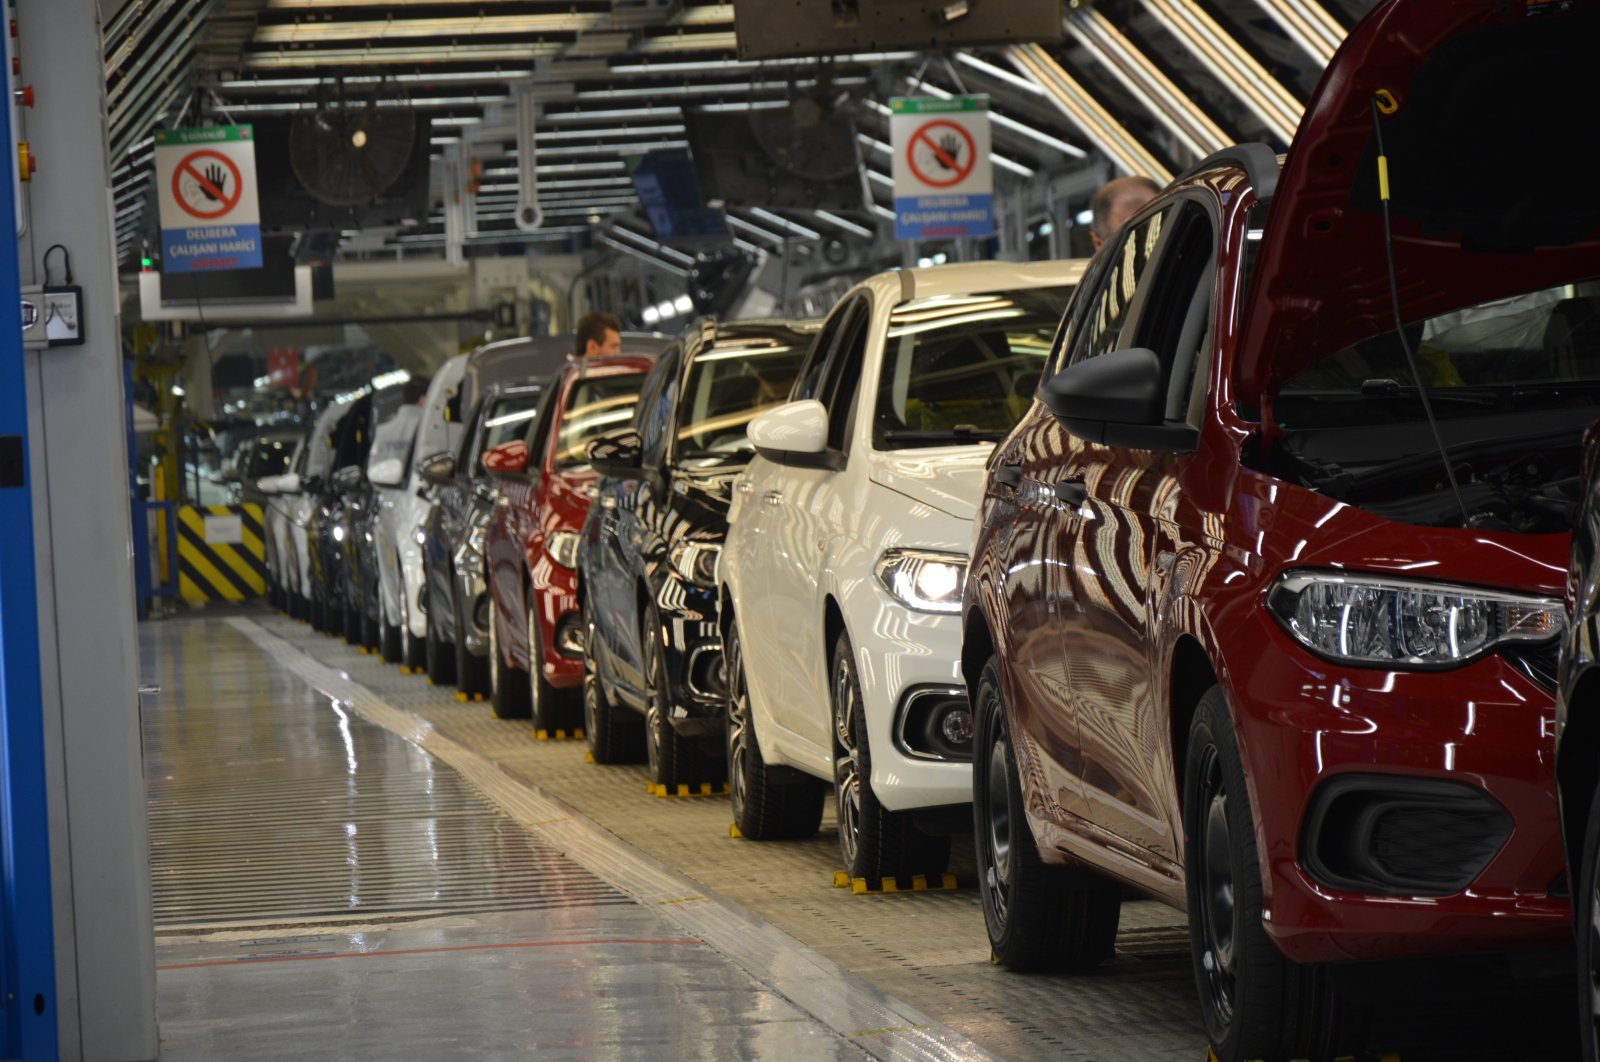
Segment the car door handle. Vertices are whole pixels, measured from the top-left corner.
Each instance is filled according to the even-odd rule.
[[[737,482],[736,490],[741,494],[751,494],[754,490],[754,485],[750,480],[742,479]]]
[[[782,492],[775,490],[768,490],[763,495],[763,502],[767,505],[776,506],[782,503]]]
[[[1020,463],[1005,463],[996,467],[993,477],[998,483],[1014,489],[1020,486],[1023,478],[1022,469]]]
[[[1054,490],[1058,499],[1065,504],[1075,508],[1082,505],[1087,500],[1087,490],[1084,482],[1080,479],[1067,478],[1056,482]]]

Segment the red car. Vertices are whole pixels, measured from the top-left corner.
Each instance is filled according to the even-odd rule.
[[[991,457],[966,590],[963,668],[975,711],[975,829],[982,903],[996,955],[1010,967],[1089,966],[1110,955],[1125,884],[1188,911],[1195,977],[1209,1033],[1222,1060],[1331,1056],[1353,1011],[1323,963],[1556,944],[1571,934],[1552,766],[1556,652],[1583,429],[1600,412],[1599,213],[1590,189],[1593,149],[1554,150],[1589,107],[1561,86],[1587,76],[1600,35],[1597,6],[1487,0],[1385,0],[1351,32],[1317,89],[1283,165],[1260,144],[1219,153],[1176,180],[1102,249],[1064,318],[1037,402]],[[1502,158],[1540,158],[1530,170],[1485,164],[1485,143]]]
[[[532,715],[537,730],[577,729],[581,726],[582,636],[576,591],[578,547],[597,476],[587,464],[586,445],[596,434],[630,423],[643,380],[655,360],[648,356],[594,356],[569,364],[549,386],[526,439],[503,444],[484,452],[483,465],[498,480],[496,509],[485,535],[485,559],[491,596],[489,657],[493,710],[500,719]]]

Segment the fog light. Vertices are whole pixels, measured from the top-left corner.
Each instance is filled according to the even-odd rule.
[[[949,709],[943,716],[940,722],[940,729],[943,736],[951,745],[958,746],[969,744],[972,740],[974,730],[972,713],[965,707],[957,706]]]
[[[566,657],[575,658],[582,656],[584,645],[584,630],[579,612],[571,612],[561,618],[556,627],[556,645],[559,652]]]

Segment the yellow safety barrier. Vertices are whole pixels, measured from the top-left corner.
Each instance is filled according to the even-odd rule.
[[[239,602],[265,594],[267,577],[262,512],[258,504],[235,506],[183,506],[178,511],[178,557],[180,594],[186,603],[195,606],[214,601]]]

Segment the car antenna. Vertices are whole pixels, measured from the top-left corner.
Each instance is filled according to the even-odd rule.
[[[1464,527],[1470,526],[1470,516],[1455,475],[1448,451],[1432,408],[1428,390],[1405,330],[1397,277],[1391,219],[1388,162],[1383,142],[1380,108],[1381,101],[1386,101],[1391,113],[1395,106],[1394,97],[1384,89],[1372,96],[1370,103],[1376,141],[1379,195],[1382,211],[1384,239],[1392,307],[1398,337],[1410,368],[1425,415],[1441,458],[1450,487],[1461,512]]]

